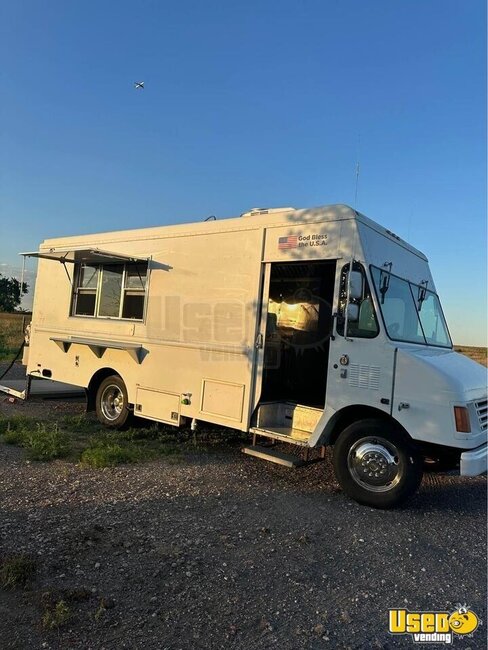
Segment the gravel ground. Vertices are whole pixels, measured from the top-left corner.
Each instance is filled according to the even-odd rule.
[[[486,478],[427,475],[418,494],[402,510],[378,511],[355,504],[341,493],[334,479],[330,460],[293,471],[244,456],[238,446],[223,446],[213,453],[188,454],[177,464],[167,460],[100,470],[89,469],[64,461],[47,463],[27,462],[21,449],[0,444],[0,556],[24,553],[36,559],[37,571],[25,589],[0,590],[0,635],[2,648],[143,649],[252,649],[393,648],[414,646],[410,638],[393,638],[387,634],[388,608],[397,606],[417,610],[452,610],[458,602],[469,604],[484,623],[471,638],[455,640],[463,650],[486,647]],[[70,620],[51,632],[42,626],[43,613],[49,605],[63,599],[70,607]],[[81,411],[83,404],[48,401],[27,407],[40,417]],[[25,412],[27,405],[0,403],[0,413]]]

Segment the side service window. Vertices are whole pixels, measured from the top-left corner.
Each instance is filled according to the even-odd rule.
[[[350,279],[350,297],[348,309],[348,315],[347,336],[359,338],[373,338],[377,336],[379,332],[378,323],[371,294],[364,269],[358,262],[354,262],[353,267],[353,272]],[[342,268],[339,295],[339,305],[337,323],[337,332],[344,337],[344,332],[346,317],[346,308],[349,279],[349,272],[350,264],[347,264]]]
[[[106,318],[118,318],[136,320],[143,320],[147,278],[147,264],[133,264],[78,265],[75,270],[75,277],[72,308],[72,315],[80,316]]]

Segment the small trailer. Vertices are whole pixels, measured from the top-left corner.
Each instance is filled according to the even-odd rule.
[[[253,443],[243,449],[247,454],[288,465],[297,465],[298,456],[277,451],[275,445],[283,442],[300,447],[306,460],[310,449],[333,446],[334,470],[343,490],[358,502],[380,508],[393,507],[418,489],[426,461],[433,468],[457,468],[464,477],[487,472],[487,385],[485,368],[454,351],[426,256],[393,233],[344,204],[307,209],[254,209],[236,218],[54,239],[43,242],[38,252],[23,254],[39,259],[30,337],[24,356],[28,377],[43,377],[85,388],[88,406],[108,428],[123,428],[133,415],[175,426],[205,422],[249,432]]]

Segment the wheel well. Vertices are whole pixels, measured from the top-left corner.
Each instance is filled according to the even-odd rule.
[[[95,400],[97,391],[99,387],[103,380],[110,376],[116,375],[120,377],[120,374],[112,368],[102,368],[95,373],[92,377],[86,390],[87,394],[87,411],[95,411]]]
[[[341,432],[350,425],[357,421],[364,419],[381,419],[386,422],[390,422],[410,439],[411,438],[407,431],[392,417],[387,413],[373,407],[359,405],[347,407],[336,413],[327,424],[322,437],[323,444],[332,445],[336,442]]]

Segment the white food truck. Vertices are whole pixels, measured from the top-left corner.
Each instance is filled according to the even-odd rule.
[[[426,463],[433,469],[457,468],[464,477],[487,472],[487,380],[485,368],[454,351],[426,256],[396,235],[346,205],[333,205],[308,209],[254,209],[236,218],[54,239],[43,242],[38,252],[24,254],[39,260],[29,344],[24,354],[28,378],[42,377],[86,388],[88,406],[108,428],[123,428],[133,415],[178,427],[189,422],[194,428],[199,421],[249,432],[254,440],[243,452],[290,466],[307,460],[310,448],[319,448],[312,456],[322,457],[326,446],[333,446],[334,471],[344,491],[360,503],[385,509],[401,502],[418,489]],[[283,454],[282,441],[301,448],[301,454]]]

